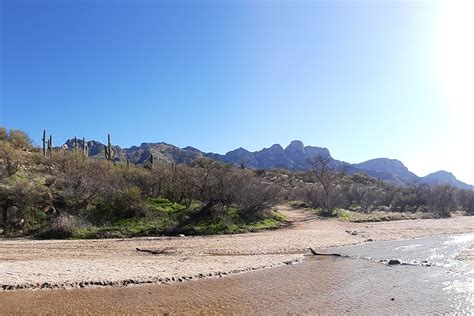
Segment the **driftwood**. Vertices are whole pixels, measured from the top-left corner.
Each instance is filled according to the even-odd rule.
[[[327,256],[340,257],[344,257],[343,255],[335,253],[319,253],[314,250],[315,249],[309,248],[312,254],[312,255],[319,256]]]
[[[169,252],[172,248],[167,247],[167,248],[155,250],[144,249],[136,248],[136,250],[140,252],[144,252],[149,253],[154,255],[165,254],[169,253]]]

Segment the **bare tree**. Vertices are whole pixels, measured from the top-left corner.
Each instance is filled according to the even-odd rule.
[[[389,184],[387,184],[383,182],[379,182],[379,187],[381,188],[380,193],[378,198],[378,202],[379,204],[390,208],[395,198],[396,188]]]
[[[200,216],[209,216],[213,208],[219,206],[226,206],[232,204],[235,198],[236,192],[236,186],[238,177],[234,174],[235,170],[232,166],[211,160],[203,158],[198,160],[195,162],[196,178],[196,191],[197,197],[203,204]]]
[[[462,189],[457,191],[456,198],[456,204],[467,212],[467,214],[474,215],[474,191],[472,190],[471,190]]]
[[[51,187],[54,198],[60,205],[57,211],[66,211],[76,215],[81,210],[86,209],[88,205],[92,204],[95,198],[102,196],[107,196],[114,192],[126,182],[124,178],[110,171],[110,166],[99,160],[88,160],[81,157],[75,153],[66,153],[62,158],[62,160],[58,166],[59,173]]]
[[[312,168],[314,176],[318,183],[322,186],[323,192],[323,215],[327,216],[331,215],[331,213],[334,207],[334,201],[338,192],[337,188],[339,181],[345,176],[345,171],[343,167],[336,170],[331,166],[332,158],[328,155],[317,155],[308,161]]]
[[[437,212],[439,216],[444,217],[449,217],[451,210],[455,207],[454,202],[454,189],[451,185],[447,184],[434,185],[436,186],[431,187],[431,196],[430,205],[433,210]]]
[[[367,193],[367,190],[365,186],[361,184],[357,183],[352,183],[349,187],[347,191],[348,199],[349,197],[349,202],[356,205],[361,206]]]
[[[281,188],[274,184],[265,182],[249,173],[245,174],[243,171],[240,171],[241,176],[233,177],[234,181],[238,181],[234,187],[238,190],[238,192],[235,199],[237,204],[242,208],[246,215],[250,217],[261,214],[265,210],[267,210],[276,205],[280,202],[281,192]]]

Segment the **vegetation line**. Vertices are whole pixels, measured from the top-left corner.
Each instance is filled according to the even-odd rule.
[[[285,217],[273,209],[280,203],[289,203],[294,207],[303,207],[322,217],[337,217],[342,220],[359,221],[371,221],[448,216],[453,212],[474,214],[474,191],[457,189],[449,185],[430,185],[415,184],[403,187],[384,182],[360,173],[349,175],[335,166],[329,157],[316,156],[309,162],[313,169],[305,172],[293,172],[278,169],[254,170],[246,168],[245,163],[236,166],[201,157],[177,164],[172,152],[161,152],[144,157],[142,165],[134,165],[116,152],[109,134],[107,144],[91,157],[91,148],[86,141],[75,138],[71,146],[53,147],[53,136],[43,131],[42,148],[34,147],[30,138],[22,131],[13,129],[8,131],[0,126],[0,234],[7,236],[32,236],[38,238],[116,238],[140,236],[218,234],[227,234],[279,228],[286,223]]]

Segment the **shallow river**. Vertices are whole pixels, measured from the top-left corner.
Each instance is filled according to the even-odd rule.
[[[236,314],[285,314],[289,313],[302,314],[399,314],[453,313],[474,314],[474,269],[473,262],[474,234],[457,236],[425,238],[407,241],[373,242],[360,245],[330,249],[325,252],[346,254],[348,258],[317,256],[309,256],[300,264],[263,270],[216,279],[208,279],[180,284],[141,286],[121,288],[63,290],[21,291],[0,293],[0,313],[39,313],[86,313],[90,312],[107,313],[155,313]],[[406,264],[389,266],[382,261],[395,258]]]

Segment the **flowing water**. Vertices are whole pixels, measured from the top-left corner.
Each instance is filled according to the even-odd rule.
[[[143,286],[120,288],[56,291],[37,291],[5,293],[0,295],[5,312],[22,312],[26,310],[12,307],[14,303],[29,302],[30,312],[115,313],[157,313],[168,312],[172,314],[289,314],[391,314],[474,314],[474,270],[473,261],[474,234],[457,236],[433,237],[404,241],[373,242],[355,246],[333,248],[327,252],[344,254],[350,257],[307,256],[303,263],[246,273],[218,279],[208,279],[180,284]],[[390,266],[386,264],[388,259],[399,259],[403,264]]]

